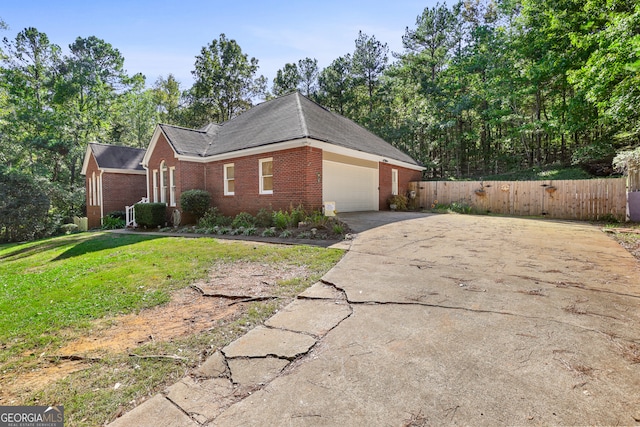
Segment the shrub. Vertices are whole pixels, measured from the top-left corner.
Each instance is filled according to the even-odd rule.
[[[208,228],[212,228],[218,226],[227,226],[231,224],[232,218],[226,216],[221,213],[217,207],[210,207],[205,213],[198,221],[198,226]]]
[[[68,224],[63,224],[61,227],[61,231],[65,234],[70,234],[75,233],[78,231],[78,227],[76,224],[70,223]]]
[[[277,235],[277,233],[275,227],[265,229],[262,233],[262,236],[265,237],[273,237]]]
[[[233,228],[237,228],[244,227],[242,228],[254,227],[256,224],[256,219],[250,214],[246,212],[241,212],[235,216],[231,225]]]
[[[293,236],[293,232],[290,230],[285,230],[278,236],[281,238],[289,238]]]
[[[310,226],[318,228],[326,228],[327,223],[331,220],[327,217],[320,211],[315,210],[310,215],[305,218],[305,220]]]
[[[118,229],[125,228],[126,224],[125,220],[120,218],[114,217],[108,215],[102,218],[102,229],[107,230]]]
[[[273,212],[264,208],[261,208],[256,215],[255,219],[256,221],[256,226],[263,228],[267,228],[273,226]]]
[[[166,221],[166,203],[139,203],[135,205],[135,213],[136,221],[139,226],[153,228],[164,225]]]
[[[388,203],[390,206],[395,204],[396,208],[395,209],[399,211],[403,211],[407,210],[408,203],[408,199],[406,196],[402,195],[398,194],[400,195],[394,195],[390,197],[389,196]]]
[[[289,224],[291,227],[295,227],[299,224],[297,223],[304,221],[307,216],[306,212],[302,206],[303,205],[298,205],[298,207],[291,209],[290,214],[290,220]]]
[[[117,219],[127,220],[126,219],[126,212],[124,211],[112,211],[105,216],[107,217]]]
[[[245,236],[249,236],[256,235],[257,233],[257,228],[255,227],[249,227],[245,229],[244,230],[242,234]]]
[[[281,230],[282,230],[286,229],[289,225],[291,221],[291,217],[290,216],[287,212],[284,212],[281,210],[278,211],[273,213],[273,225],[277,228]]]
[[[42,188],[47,184],[38,181],[31,176],[15,170],[7,170],[0,167],[0,241],[11,242],[16,242],[36,239],[44,236],[52,230],[48,230],[50,199]],[[59,224],[53,224],[57,228]]]
[[[210,194],[206,191],[202,190],[189,190],[182,193],[180,197],[180,205],[185,212],[194,216],[199,219],[203,216],[209,207],[211,202]]]
[[[338,224],[334,224],[332,230],[334,234],[338,234],[340,235],[344,233],[344,228],[341,224],[337,223]]]
[[[227,227],[222,227],[218,229],[217,234],[222,235],[231,234],[232,230],[231,228]]]

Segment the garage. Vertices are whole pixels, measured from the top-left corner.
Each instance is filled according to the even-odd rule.
[[[343,156],[325,156],[323,163],[323,201],[335,201],[337,212],[378,211],[379,196],[378,191],[379,180],[378,163],[346,158],[338,158]]]

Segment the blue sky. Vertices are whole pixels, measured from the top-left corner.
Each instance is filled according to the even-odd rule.
[[[276,72],[288,62],[295,62],[306,57],[317,58],[321,70],[338,57],[354,51],[354,42],[360,30],[387,44],[391,51],[402,51],[401,37],[407,27],[414,28],[416,17],[427,7],[433,7],[437,1],[323,0],[310,1],[302,0],[282,2],[266,0],[224,1],[185,0],[181,1],[157,0],[3,0],[0,16],[11,28],[7,31],[0,31],[0,36],[13,39],[18,32],[27,27],[34,27],[47,34],[51,42],[65,49],[78,37],[96,36],[110,43],[122,53],[125,59],[125,68],[129,74],[144,73],[149,87],[159,77],[173,73],[185,89],[193,83],[191,75],[196,56],[202,48],[223,33],[230,39],[235,39],[246,54],[259,60],[259,73],[268,78],[270,87]]]

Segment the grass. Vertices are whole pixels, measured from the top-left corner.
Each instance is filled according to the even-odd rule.
[[[42,354],[53,354],[66,343],[87,334],[92,320],[136,312],[169,301],[171,293],[207,276],[210,268],[215,262],[255,261],[267,264],[278,263],[305,267],[313,273],[307,278],[280,283],[280,294],[292,296],[316,281],[342,257],[342,251],[315,247],[256,244],[245,242],[223,242],[210,238],[194,239],[106,233],[84,233],[21,244],[0,245],[0,348],[0,369],[4,378],[24,372],[36,366]],[[128,355],[109,354],[90,364],[88,369],[77,372],[16,404],[64,404],[67,426],[97,425],[109,420],[119,408],[127,409],[162,385],[182,377],[189,368],[198,364],[203,354],[227,344],[249,328],[265,320],[279,307],[277,301],[252,304],[239,318],[232,319],[205,333],[169,342],[147,344],[136,349],[136,354],[180,354],[186,361],[161,360],[132,358]],[[116,383],[124,384],[122,388],[113,388]]]

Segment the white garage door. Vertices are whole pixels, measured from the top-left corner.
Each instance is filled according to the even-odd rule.
[[[323,201],[336,201],[336,211],[341,212],[368,211],[378,211],[378,169],[324,160],[323,163]]]

